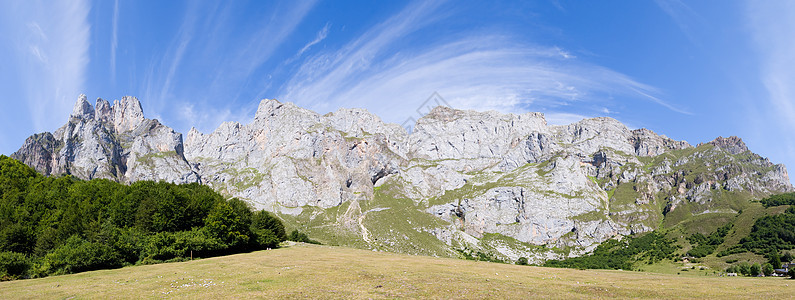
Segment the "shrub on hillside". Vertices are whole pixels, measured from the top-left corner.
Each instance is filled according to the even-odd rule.
[[[153,261],[163,261],[176,258],[199,257],[211,255],[215,252],[224,249],[223,243],[216,238],[212,237],[203,230],[199,229],[195,229],[190,231],[170,232],[160,232],[148,238],[148,242],[144,248],[141,255],[141,259],[146,262]]]
[[[772,275],[774,271],[774,266],[769,263],[767,263],[762,266],[762,273],[766,276],[770,276]]]
[[[251,218],[250,229],[257,247],[264,248],[277,248],[281,242],[287,240],[287,235],[283,225],[279,219],[267,212],[261,210],[252,214]]]
[[[750,276],[758,276],[763,273],[762,272],[761,267],[759,263],[755,263],[750,266],[749,273]]]
[[[108,268],[115,268],[123,266],[123,261],[116,251],[107,245],[99,243],[86,241],[75,234],[67,240],[65,244],[55,249],[44,257],[35,268],[35,275],[40,276],[44,276],[52,274],[58,275]]]
[[[30,262],[24,254],[20,253],[5,251],[7,252],[0,252],[0,281],[10,280],[24,278],[27,274],[30,267]]]
[[[297,242],[301,242],[313,244],[320,244],[320,242],[311,239],[305,234],[297,230],[293,230],[289,236],[288,235],[288,240]]]
[[[687,254],[694,257],[699,258],[704,257],[713,253],[717,247],[723,243],[725,236],[729,233],[734,224],[730,223],[719,228],[708,236],[705,236],[700,233],[695,233],[686,239],[694,246]]]
[[[748,262],[742,262],[736,266],[736,268],[737,272],[745,276],[750,276],[751,272],[751,267]]]
[[[791,262],[793,259],[792,255],[788,252],[786,252],[782,255],[781,256],[781,261],[786,262]]]

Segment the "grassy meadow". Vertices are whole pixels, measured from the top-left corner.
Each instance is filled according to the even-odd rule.
[[[422,256],[414,256],[337,247],[297,244],[285,248],[183,262],[129,267],[37,279],[0,282],[0,299],[53,298],[251,298],[347,298],[358,299],[407,298],[518,299],[539,298],[722,298],[791,297],[795,286],[795,281],[781,278],[750,278],[705,276],[695,273],[678,275],[623,271],[560,269],[512,265]]]

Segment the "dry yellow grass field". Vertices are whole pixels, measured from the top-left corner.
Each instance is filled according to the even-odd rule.
[[[472,299],[495,298],[504,299],[555,298],[718,298],[792,298],[795,290],[795,281],[779,278],[737,278],[658,274],[621,271],[557,269],[405,255],[335,247],[299,244],[279,249],[183,262],[131,267],[28,280],[0,282],[0,299],[49,298],[329,298],[377,299],[382,298],[449,298]]]

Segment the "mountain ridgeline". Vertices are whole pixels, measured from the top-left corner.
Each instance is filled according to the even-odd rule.
[[[643,129],[631,130],[613,118],[593,118],[562,126],[548,125],[542,113],[506,114],[437,107],[419,120],[411,134],[396,124],[388,124],[363,109],[343,109],[323,115],[277,100],[262,100],[251,123],[224,122],[211,134],[191,129],[185,137],[155,120],[146,119],[138,99],[127,96],[112,104],[99,98],[94,107],[81,95],[67,123],[55,132],[32,135],[13,156],[44,175],[70,174],[81,179],[103,178],[127,184],[143,180],[161,180],[174,183],[201,183],[226,196],[243,199],[255,208],[275,212],[289,228],[297,228],[323,243],[387,251],[438,256],[484,255],[512,261],[524,256],[532,263],[583,254],[611,238],[678,226],[695,218],[725,218],[738,214],[753,201],[775,194],[794,191],[785,167],[751,152],[738,137],[721,138],[695,147]],[[706,235],[718,227],[702,229]]]

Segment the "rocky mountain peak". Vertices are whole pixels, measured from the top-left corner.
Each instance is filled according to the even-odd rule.
[[[45,132],[27,139],[24,145],[11,156],[25,163],[46,175],[70,174],[82,179],[105,178],[127,183],[140,180],[165,180],[171,182],[184,183],[201,181],[184,158],[182,135],[154,120],[145,119],[141,104],[137,98],[128,96],[114,102],[112,107],[109,102],[100,98],[96,102],[96,108],[89,103],[85,95],[81,95],[75,105],[69,122],[52,133]]]
[[[124,96],[120,101],[115,99],[112,108],[113,114],[114,112],[113,123],[114,127],[117,132],[124,132],[131,131],[136,128],[140,124],[145,121],[143,110],[139,101],[136,97],[128,96]]]
[[[260,103],[257,110],[255,115],[255,119],[263,119],[272,116],[275,110],[279,109],[283,104],[275,99],[263,99]]]
[[[449,107],[443,106],[435,106],[424,118],[439,120],[444,121],[450,121],[461,115],[462,111],[454,109]]]
[[[712,141],[707,143],[723,149],[728,152],[732,154],[738,154],[743,153],[749,150],[745,144],[742,139],[736,136],[732,136],[725,138],[721,136]]]
[[[81,94],[78,99],[73,108],[72,112],[71,117],[83,119],[90,119],[94,117],[94,109],[92,105],[87,101],[87,95]]]
[[[100,122],[109,122],[113,119],[113,114],[112,109],[109,102],[101,98],[97,98],[96,105],[95,119]]]
[[[350,109],[340,108],[335,112],[324,115],[324,121],[330,124],[335,129],[350,135],[360,137],[367,134],[383,133],[388,130],[385,123],[377,116],[364,109]]]

